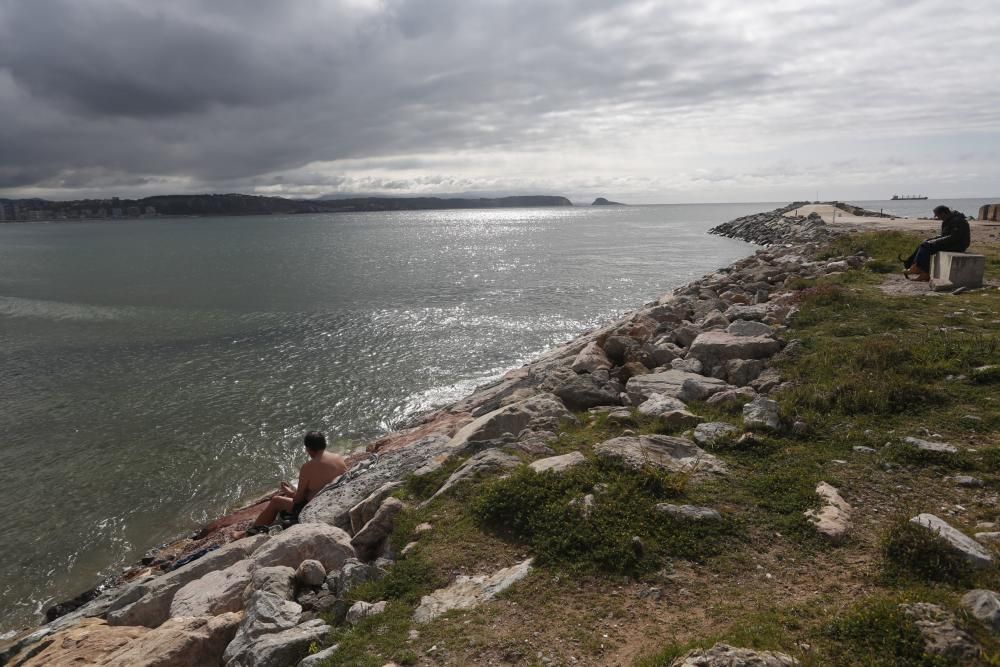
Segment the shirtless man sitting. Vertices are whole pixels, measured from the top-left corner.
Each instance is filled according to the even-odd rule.
[[[297,488],[294,488],[286,482],[281,482],[281,491],[270,499],[266,508],[254,521],[247,533],[251,534],[260,532],[274,521],[279,511],[291,512],[295,508],[300,509],[314,497],[322,488],[345,472],[347,468],[342,456],[326,451],[326,439],[324,433],[317,431],[310,431],[305,435],[304,444],[307,453],[310,458],[301,468]]]

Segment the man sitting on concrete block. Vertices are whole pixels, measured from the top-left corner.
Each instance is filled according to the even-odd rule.
[[[900,258],[906,268],[904,274],[909,280],[912,275],[919,281],[930,281],[930,261],[932,255],[942,252],[963,253],[970,244],[970,229],[966,216],[961,212],[953,211],[947,206],[939,205],[933,211],[936,218],[941,221],[941,231],[939,236],[923,241],[909,258],[904,260]]]

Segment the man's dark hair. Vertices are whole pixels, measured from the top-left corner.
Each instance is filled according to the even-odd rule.
[[[935,215],[946,215],[951,213],[951,209],[944,205],[939,205],[932,210]]]
[[[305,435],[304,442],[306,448],[313,451],[318,451],[325,450],[327,443],[324,433],[317,431],[310,431]]]

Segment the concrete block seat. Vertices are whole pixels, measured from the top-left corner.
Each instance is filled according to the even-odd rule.
[[[961,287],[972,288],[982,288],[985,268],[985,256],[976,254],[949,252],[939,252],[931,256],[930,286],[933,291],[947,291]]]

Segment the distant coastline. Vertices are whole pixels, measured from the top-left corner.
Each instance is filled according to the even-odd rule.
[[[563,196],[512,196],[496,198],[460,198],[414,197],[408,198],[368,197],[343,199],[299,200],[276,197],[236,194],[203,194],[199,195],[169,195],[132,199],[119,198],[52,201],[41,199],[0,199],[0,222],[27,222],[149,218],[153,217],[198,216],[231,216],[380,211],[402,211],[448,209],[477,209],[573,206],[572,202]]]

